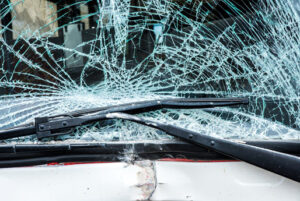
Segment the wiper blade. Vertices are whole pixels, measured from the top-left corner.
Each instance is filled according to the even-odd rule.
[[[99,115],[106,114],[114,112],[123,112],[129,114],[135,114],[152,111],[165,108],[187,109],[198,108],[208,108],[217,107],[232,106],[244,104],[248,104],[248,98],[174,98],[172,99],[160,99],[148,101],[143,101],[117,105],[89,109],[83,110],[79,110],[59,115],[46,117],[35,118],[34,124],[30,124],[16,127],[0,131],[0,140],[8,139],[25,136],[32,135],[36,135],[40,139],[46,137],[56,136],[58,135],[69,134],[72,130],[71,128],[68,133],[65,131],[61,132],[57,132],[57,130],[62,129],[83,125],[91,122],[96,121]],[[84,117],[89,114],[90,116]]]
[[[61,116],[51,117],[36,118],[35,127],[30,126],[24,129],[18,128],[12,132],[4,131],[0,132],[0,137],[5,139],[18,136],[22,136],[29,135],[23,133],[36,134],[38,138],[49,137],[57,135],[68,134],[65,132],[59,133],[55,132],[56,130],[70,128],[101,120],[112,119],[122,119],[132,121],[140,124],[158,129],[163,131],[170,135],[174,136],[199,146],[204,147],[217,152],[246,162],[270,171],[298,182],[300,182],[300,158],[279,152],[261,148],[250,145],[239,143],[204,135],[199,133],[171,125],[148,120],[132,115],[131,114],[159,109],[162,108],[203,108],[221,106],[226,106],[244,104],[248,103],[248,99],[239,99],[239,101],[233,101],[233,99],[222,99],[222,102],[218,99],[210,99],[206,103],[203,99],[196,101],[193,99],[186,99],[185,103],[182,98],[181,100],[155,101],[148,101],[140,103],[129,104],[110,107],[103,109],[90,111],[91,115],[83,115],[88,112],[77,113],[77,117],[73,117],[69,114],[65,114]],[[119,112],[126,112],[128,114],[122,113]]]
[[[59,115],[52,117],[65,116],[72,116],[74,117],[97,112],[101,111],[108,112],[114,112],[112,111],[120,112],[124,112],[130,114],[135,114],[152,111],[165,108],[174,109],[181,109],[204,108],[209,108],[216,107],[231,106],[244,104],[248,104],[249,102],[248,98],[170,98],[168,99],[159,99],[146,101],[142,101],[129,103],[110,106],[94,108],[74,111],[72,112]]]
[[[136,116],[123,113],[110,113],[112,114],[107,114],[105,118],[114,118],[127,120],[135,122],[140,124],[158,129],[167,133],[168,134],[199,146],[207,148],[214,151],[248,163],[257,166],[295,181],[300,182],[300,158],[295,156],[275,151],[241,143],[239,143],[202,134],[189,130],[172,125],[158,122],[141,118]]]

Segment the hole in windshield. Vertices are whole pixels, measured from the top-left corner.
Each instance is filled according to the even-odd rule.
[[[300,103],[300,3],[296,0],[232,0],[228,1],[210,0],[84,0],[1,0],[0,59],[1,65],[0,80],[0,128],[4,129],[33,121],[35,117],[54,115],[81,109],[156,99],[182,97],[190,98],[223,97],[249,97],[250,104],[245,106],[190,110],[165,109],[138,115],[147,118],[169,123],[208,135],[234,139],[299,139],[300,117],[299,107]],[[133,123],[119,120],[109,120],[78,128],[72,134],[55,138],[60,141],[71,139],[82,141],[155,140],[168,139],[172,138],[162,132]],[[19,142],[36,141],[36,137],[24,137],[19,139],[9,140]]]

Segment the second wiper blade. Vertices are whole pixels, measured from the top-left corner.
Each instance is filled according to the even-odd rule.
[[[79,116],[91,113],[100,112],[122,112],[130,114],[135,114],[152,111],[160,109],[168,109],[166,108],[173,109],[182,109],[205,108],[220,107],[227,106],[231,106],[244,104],[248,104],[249,102],[248,98],[170,98],[168,99],[159,99],[146,101],[142,101],[123,104],[94,108],[74,111],[72,112],[59,115],[52,117],[65,116]]]
[[[218,138],[182,128],[172,125],[151,120],[145,119],[132,115],[121,113],[113,113],[105,115],[105,118],[120,119],[131,121],[140,124],[150,127],[158,129],[165,132],[170,135],[194,144],[234,158],[248,163],[272,172],[290,179],[295,181],[300,182],[300,159],[299,157],[275,151],[254,146],[247,144],[235,142],[229,140]]]
[[[208,108],[217,107],[232,106],[244,104],[248,104],[248,98],[174,98],[172,99],[161,99],[146,101],[136,102],[125,104],[116,105],[104,107],[95,108],[83,110],[77,110],[72,112],[54,116],[37,118],[36,117],[34,125],[26,125],[22,127],[17,127],[5,130],[0,130],[0,140],[8,139],[36,134],[39,139],[45,137],[57,136],[58,135],[67,134],[70,132],[59,133],[51,131],[61,129],[68,128],[78,126],[92,122],[97,119],[97,115],[101,115],[110,113],[115,112],[120,112],[130,114],[135,114],[152,111],[165,108],[187,109],[198,108]],[[86,114],[94,114],[89,116],[85,118]]]

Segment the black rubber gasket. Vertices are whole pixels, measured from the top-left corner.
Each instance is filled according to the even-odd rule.
[[[97,143],[75,144],[32,144],[0,145],[0,168],[11,167],[16,167],[38,165],[53,163],[78,162],[111,162],[126,161],[129,157],[131,161],[139,160],[156,160],[168,158],[199,160],[203,160],[207,161],[212,160],[234,160],[234,159],[212,151],[185,142],[173,140],[173,141],[128,142],[117,142]],[[244,143],[298,156],[300,156],[300,141],[248,141]]]

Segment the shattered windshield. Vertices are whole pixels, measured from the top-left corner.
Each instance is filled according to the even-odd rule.
[[[0,77],[0,128],[3,129],[34,121],[34,117],[54,115],[81,109],[127,103],[146,100],[181,97],[191,98],[220,97],[249,97],[250,104],[246,106],[187,110],[165,109],[138,115],[168,123],[209,135],[234,139],[300,139],[300,127],[300,4],[299,0],[130,0],[1,0],[0,55],[1,68]],[[77,128],[72,134],[55,138],[60,142],[70,139],[82,141],[155,140],[172,138],[160,131],[133,123],[120,120],[110,120]],[[16,142],[30,142],[37,141],[35,137],[23,137],[12,140]]]

